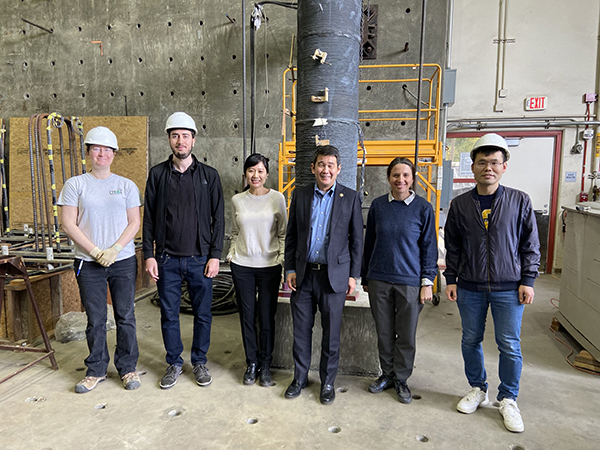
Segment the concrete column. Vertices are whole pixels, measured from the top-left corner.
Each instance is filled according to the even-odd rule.
[[[329,140],[330,144],[340,149],[342,169],[338,179],[343,185],[356,188],[356,164],[358,133],[358,74],[360,51],[361,0],[298,0],[298,50],[297,54],[298,74],[297,96],[298,100],[296,130],[297,138],[296,181],[297,187],[315,182],[310,167],[316,146],[315,137],[317,134],[320,140]],[[323,63],[323,56],[312,59],[317,49],[327,54]],[[326,119],[327,125],[314,126],[317,119]],[[318,96],[323,100],[327,89],[327,101],[319,101]]]

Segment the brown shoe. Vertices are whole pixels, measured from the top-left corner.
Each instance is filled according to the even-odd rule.
[[[141,384],[141,381],[137,372],[133,371],[126,374],[121,377],[123,384],[124,388],[127,390],[133,390],[139,388]]]
[[[75,389],[74,389],[76,393],[86,393],[94,389],[97,385],[97,384],[106,380],[106,376],[99,377],[87,376],[82,380],[76,384]]]

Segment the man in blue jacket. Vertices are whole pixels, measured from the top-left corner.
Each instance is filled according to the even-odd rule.
[[[173,154],[164,162],[152,167],[146,184],[143,227],[143,248],[146,270],[156,282],[160,300],[162,334],[169,366],[159,385],[164,390],[175,385],[179,376],[183,371],[182,345],[179,316],[182,280],[186,281],[190,295],[194,320],[191,360],[196,381],[199,386],[208,386],[213,380],[206,366],[211,331],[212,279],[218,274],[224,234],[224,210],[222,189],[218,172],[213,168],[199,162],[192,153],[197,129],[194,120],[186,113],[176,112],[167,119],[165,131]]]
[[[467,414],[475,412],[478,406],[488,403],[488,387],[482,348],[487,312],[491,308],[496,340],[500,352],[499,365],[500,384],[497,397],[505,427],[511,432],[523,432],[524,426],[516,400],[518,395],[522,363],[520,335],[524,305],[532,303],[534,296],[533,284],[538,274],[540,259],[538,231],[530,197],[525,193],[499,184],[510,157],[507,143],[501,136],[491,133],[480,137],[471,152],[472,169],[477,185],[475,189],[452,200],[445,228],[446,268],[444,274],[447,283],[446,294],[449,300],[458,302],[463,331],[461,344],[466,376],[472,389],[457,405],[458,411]]]

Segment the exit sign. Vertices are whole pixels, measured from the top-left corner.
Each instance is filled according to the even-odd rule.
[[[531,111],[544,110],[546,109],[547,97],[543,96],[541,97],[530,97],[525,99],[525,110]]]

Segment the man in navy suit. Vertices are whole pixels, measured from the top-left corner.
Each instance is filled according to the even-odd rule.
[[[357,192],[335,181],[341,169],[339,152],[334,146],[318,146],[311,167],[317,183],[295,189],[291,202],[285,246],[285,267],[288,284],[292,290],[291,303],[294,331],[293,355],[295,367],[293,381],[284,393],[286,398],[296,398],[307,385],[311,356],[312,330],[317,306],[320,312],[323,332],[321,350],[320,373],[321,385],[320,400],[322,404],[331,404],[335,398],[334,380],[337,374],[339,358],[341,321],[346,295],[353,292],[360,273],[363,235],[363,224],[360,199]]]

